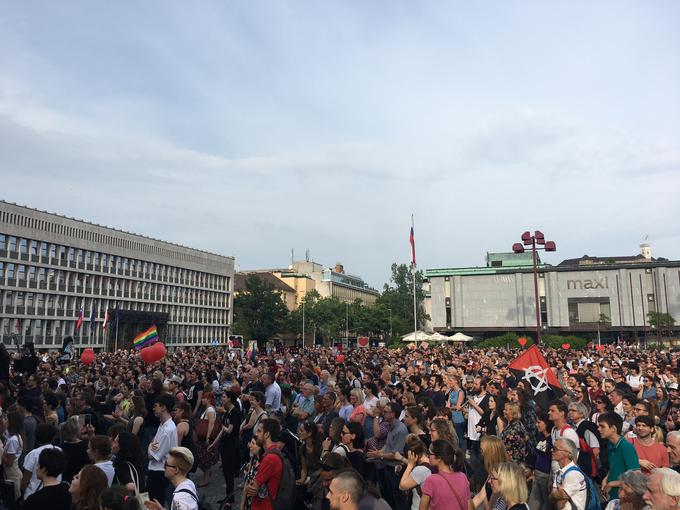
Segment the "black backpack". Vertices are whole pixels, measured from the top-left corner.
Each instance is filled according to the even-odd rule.
[[[295,506],[296,490],[296,480],[295,473],[291,464],[287,457],[278,449],[273,448],[266,451],[265,456],[271,454],[278,456],[282,462],[282,470],[278,493],[275,499],[269,495],[274,510],[286,510],[291,509]]]

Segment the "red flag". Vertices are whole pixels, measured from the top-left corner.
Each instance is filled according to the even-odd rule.
[[[109,320],[109,316],[108,307],[105,311],[104,321],[102,326],[104,330],[105,329],[107,328]]]
[[[78,317],[76,323],[76,331],[78,332],[80,329],[82,325],[83,321],[83,312],[82,303],[78,313]]]
[[[557,378],[546,362],[539,349],[536,345],[532,345],[530,348],[523,352],[513,361],[509,364],[508,368],[513,371],[518,380],[523,380],[525,388],[533,389],[534,399],[539,406],[545,411],[550,401],[563,395],[564,392]]]
[[[411,227],[409,241],[411,246],[412,264],[414,268],[416,265],[415,243],[414,236],[414,229],[415,228]]]

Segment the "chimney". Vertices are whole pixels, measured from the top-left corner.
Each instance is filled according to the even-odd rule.
[[[335,266],[334,271],[337,273],[344,274],[344,269],[343,265],[339,262],[337,262]]]
[[[640,245],[640,252],[643,257],[648,260],[652,260],[652,255],[651,248],[649,244],[644,243]]]

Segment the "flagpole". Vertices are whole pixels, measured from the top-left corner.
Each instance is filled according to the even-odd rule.
[[[117,304],[116,315],[116,327],[115,340],[114,351],[115,353],[118,349],[118,334],[119,322],[119,318],[120,314],[118,309],[118,305]]]
[[[417,310],[416,287],[416,264],[415,257],[413,257],[412,264],[413,286],[413,300],[414,322],[414,333],[416,345],[417,345]],[[414,233],[414,216],[412,213],[412,230]],[[415,241],[413,241],[413,245],[415,245]]]

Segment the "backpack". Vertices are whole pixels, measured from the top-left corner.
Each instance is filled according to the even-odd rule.
[[[283,455],[279,449],[270,449],[265,453],[278,456],[282,462],[282,470],[278,493],[275,500],[270,494],[273,510],[286,510],[295,507],[296,487],[296,480],[295,473],[290,462],[287,457]]]
[[[564,476],[571,471],[577,471],[583,475],[586,485],[587,494],[586,501],[585,510],[599,510],[601,509],[599,497],[593,479],[588,476],[577,466],[573,466],[565,471]],[[572,503],[573,508],[573,502],[569,501]]]
[[[600,444],[600,465],[602,465],[602,455],[607,455],[607,449],[602,447],[602,440],[595,424],[584,419],[579,425],[576,430],[579,440],[579,452],[578,459],[576,463],[583,472],[591,478],[596,479],[601,475],[600,470],[598,467],[598,459],[595,455],[592,449],[585,439],[585,432],[589,431],[595,436]]]
[[[192,496],[192,498],[196,501],[198,509],[198,510],[202,510],[203,508],[203,500],[198,498],[198,496],[188,489],[181,489],[176,491],[176,493],[186,493]]]

